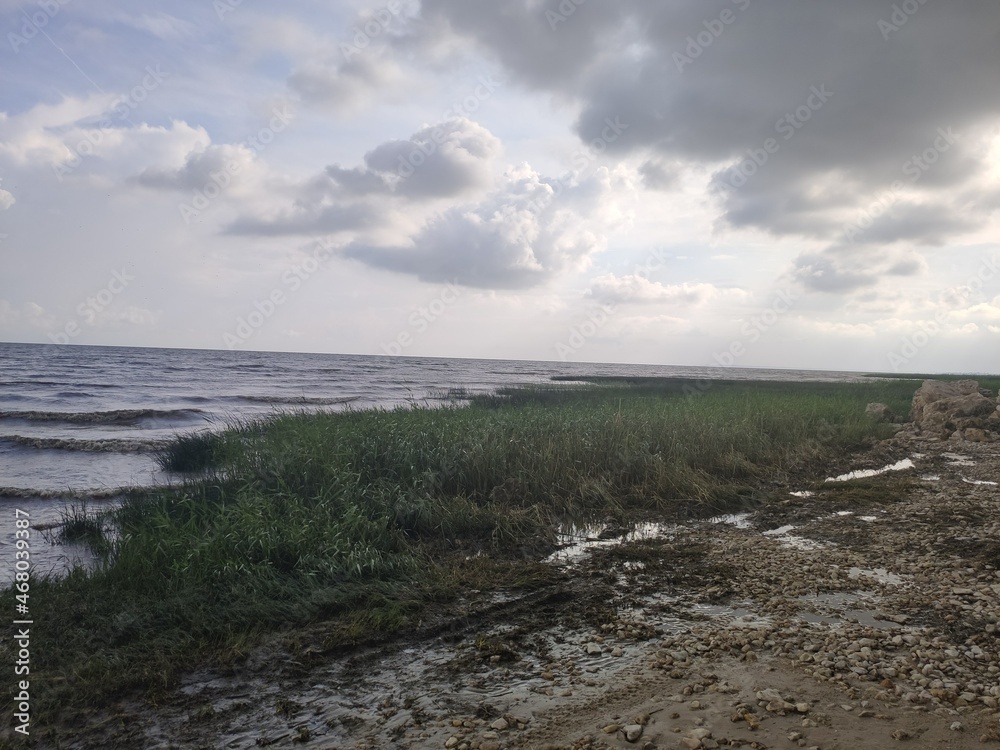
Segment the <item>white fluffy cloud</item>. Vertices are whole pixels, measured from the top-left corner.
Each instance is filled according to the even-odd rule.
[[[528,166],[520,166],[506,174],[501,185],[479,202],[452,208],[432,218],[406,245],[380,246],[362,242],[354,242],[344,250],[347,256],[376,267],[412,274],[425,281],[452,281],[469,286],[493,288],[525,288],[538,285],[560,273],[585,268],[594,254],[606,248],[606,240],[601,228],[588,219],[586,208],[591,201],[601,201],[600,195],[593,192],[595,180],[569,184],[540,175]]]

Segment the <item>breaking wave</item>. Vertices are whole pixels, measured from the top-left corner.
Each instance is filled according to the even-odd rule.
[[[128,409],[105,411],[78,412],[30,411],[0,410],[0,419],[40,422],[57,422],[93,424],[131,425],[143,419],[155,419],[204,417],[205,413],[198,408],[161,410],[157,409]]]
[[[154,452],[166,446],[166,441],[160,440],[126,439],[71,439],[36,437],[17,435],[1,435],[0,441],[7,441],[24,446],[42,449],[55,449],[90,452],[144,453]]]

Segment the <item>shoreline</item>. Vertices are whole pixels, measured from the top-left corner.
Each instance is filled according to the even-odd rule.
[[[674,502],[672,514],[640,505],[584,529],[585,555],[564,546],[581,540],[555,537],[541,558],[494,557],[476,544],[452,549],[439,596],[416,608],[404,628],[374,626],[377,620],[330,617],[279,626],[268,634],[189,665],[147,697],[122,697],[111,706],[87,708],[55,736],[71,747],[199,747],[206,742],[228,746],[381,747],[511,748],[656,747],[726,747],[778,741],[828,749],[847,736],[827,732],[873,731],[860,725],[896,711],[884,726],[929,738],[944,730],[941,746],[954,747],[994,732],[999,660],[993,643],[1000,589],[1000,544],[995,563],[979,560],[982,543],[961,543],[969,565],[956,572],[955,561],[910,554],[908,545],[925,542],[928,512],[940,528],[952,516],[963,518],[966,537],[976,507],[983,540],[1000,529],[982,514],[982,504],[997,495],[997,444],[932,440],[908,425],[843,465],[823,466],[812,462],[768,481],[769,490],[747,512],[724,519],[686,518],[683,503]],[[929,619],[925,614],[946,598],[922,598],[920,587],[946,576],[952,589],[979,591],[959,578],[964,571],[998,580],[973,610],[982,629],[954,644],[947,613]],[[902,469],[841,482],[825,480],[855,470],[877,470],[893,465]],[[968,655],[979,661],[967,675],[943,673]],[[841,714],[831,709],[831,691],[848,691]],[[957,447],[969,452],[969,462],[950,459]],[[424,419],[414,414],[379,419]],[[755,692],[770,696],[759,707]]]

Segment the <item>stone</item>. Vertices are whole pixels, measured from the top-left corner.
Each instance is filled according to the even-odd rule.
[[[498,732],[507,730],[509,728],[509,724],[507,720],[503,718],[499,718],[490,725],[492,729],[498,731]]]
[[[631,724],[622,728],[625,735],[626,741],[634,743],[641,737],[643,730],[642,724]]]
[[[603,652],[603,648],[597,643],[592,642],[587,644],[586,651],[588,655],[599,655]]]
[[[997,402],[982,393],[976,380],[949,381],[925,380],[914,396],[911,408],[911,418],[918,429],[945,438],[957,433],[960,439],[969,430],[987,430],[990,426],[989,420],[997,410]]]
[[[897,417],[886,404],[880,403],[869,403],[866,407],[865,414],[878,422],[887,422],[891,423],[897,421]]]

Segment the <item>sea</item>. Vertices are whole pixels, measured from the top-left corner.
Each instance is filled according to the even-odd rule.
[[[582,379],[588,376],[668,376],[705,379],[848,381],[862,378],[856,373],[794,370],[471,359],[0,343],[0,585],[13,578],[16,538],[15,517],[31,519],[31,561],[36,575],[57,574],[71,566],[93,562],[85,546],[59,543],[58,529],[66,514],[83,508],[93,512],[116,503],[123,488],[167,485],[184,479],[159,468],[155,451],[177,434],[223,429],[230,421],[262,417],[279,412],[432,406],[455,402],[456,394],[492,391],[503,386],[552,382],[553,377]]]

